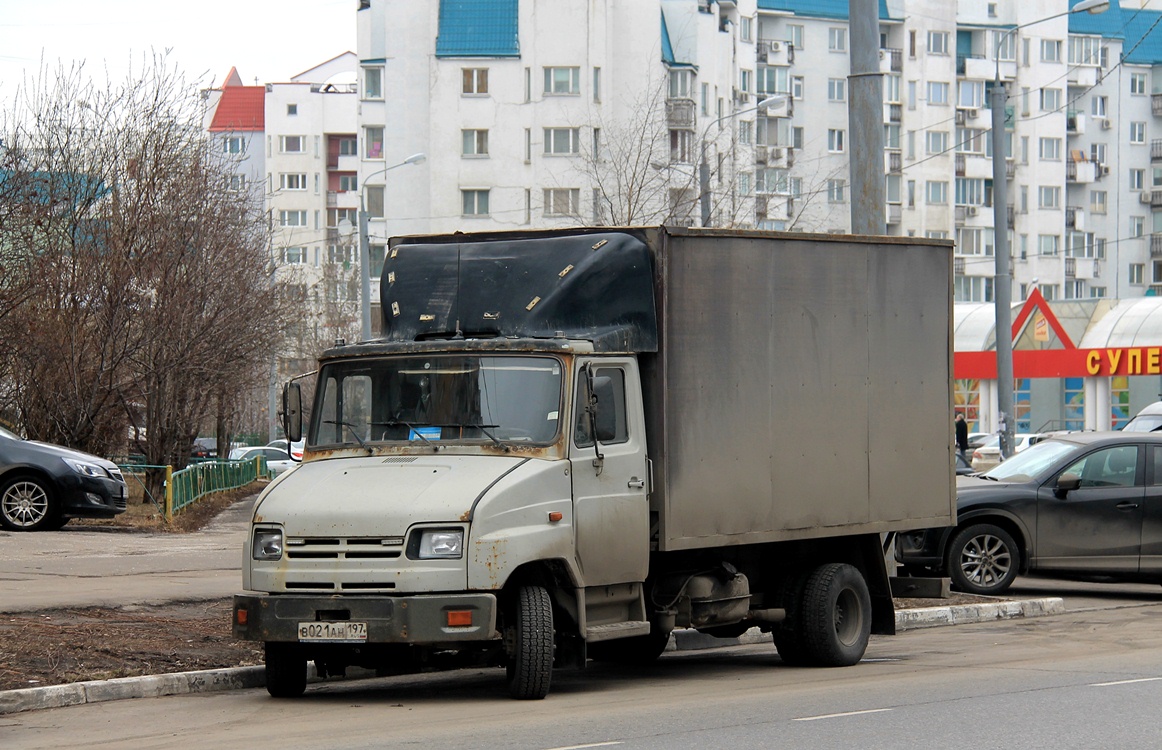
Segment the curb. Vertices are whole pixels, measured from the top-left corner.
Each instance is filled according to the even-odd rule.
[[[84,682],[4,691],[0,691],[0,715],[115,700],[213,692],[265,686],[264,667],[249,666]],[[922,628],[1061,614],[1065,611],[1062,598],[1039,599],[900,610],[896,611],[896,630],[901,631]],[[689,630],[674,631],[665,650],[696,650],[769,642],[770,636],[755,626],[736,638],[720,638]],[[313,665],[309,677],[315,679]]]

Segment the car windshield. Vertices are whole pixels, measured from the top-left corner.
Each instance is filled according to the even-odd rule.
[[[551,443],[557,436],[562,397],[562,364],[557,358],[532,356],[439,355],[418,357],[364,358],[327,364],[321,369],[308,442],[312,445],[368,444],[374,442],[448,443],[453,442],[509,442]]]
[[[1077,445],[1063,441],[1047,440],[1036,444],[1014,455],[997,466],[981,475],[987,478],[1003,482],[1026,482],[1037,477],[1057,463],[1060,458],[1077,449]]]
[[[1150,432],[1162,429],[1162,415],[1139,415],[1130,421],[1123,429],[1128,432]]]

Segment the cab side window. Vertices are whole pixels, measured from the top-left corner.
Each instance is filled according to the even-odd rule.
[[[598,423],[612,425],[614,437],[609,440],[601,440],[602,444],[613,444],[624,443],[629,440],[626,415],[625,376],[621,368],[593,368],[593,377],[594,389],[597,394]],[[576,392],[574,423],[575,427],[574,442],[577,447],[588,447],[593,445],[591,416],[586,409],[590,402],[589,377],[582,371],[578,376]]]

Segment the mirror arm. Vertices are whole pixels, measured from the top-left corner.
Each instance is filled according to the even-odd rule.
[[[594,382],[591,362],[587,362],[584,367],[587,381],[588,402],[586,409],[595,451],[595,458],[592,463],[596,470],[596,475],[600,476],[603,470],[604,458],[600,450],[597,430],[596,413],[597,399],[594,390]]]

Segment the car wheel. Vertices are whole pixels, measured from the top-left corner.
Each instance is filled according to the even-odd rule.
[[[58,520],[59,513],[50,489],[43,480],[28,476],[15,476],[0,484],[0,525],[7,529],[15,531],[34,531],[60,527]]]
[[[301,696],[305,690],[307,673],[307,660],[298,643],[265,642],[265,676],[267,692],[274,698],[291,698]]]
[[[523,586],[517,592],[517,598],[514,607],[511,639],[513,650],[509,655],[506,674],[510,696],[522,700],[536,700],[545,698],[549,691],[553,661],[554,630],[552,606],[548,591],[540,586]]]
[[[862,659],[868,644],[872,619],[870,593],[862,573],[852,565],[841,563],[830,563],[817,568],[807,580],[803,590],[802,629],[803,641],[814,663],[826,667],[853,666]]]
[[[1003,529],[995,525],[986,523],[968,526],[955,535],[949,547],[948,560],[948,570],[953,586],[963,592],[981,595],[999,595],[1013,583],[1019,569],[1020,553],[1012,536]]]

